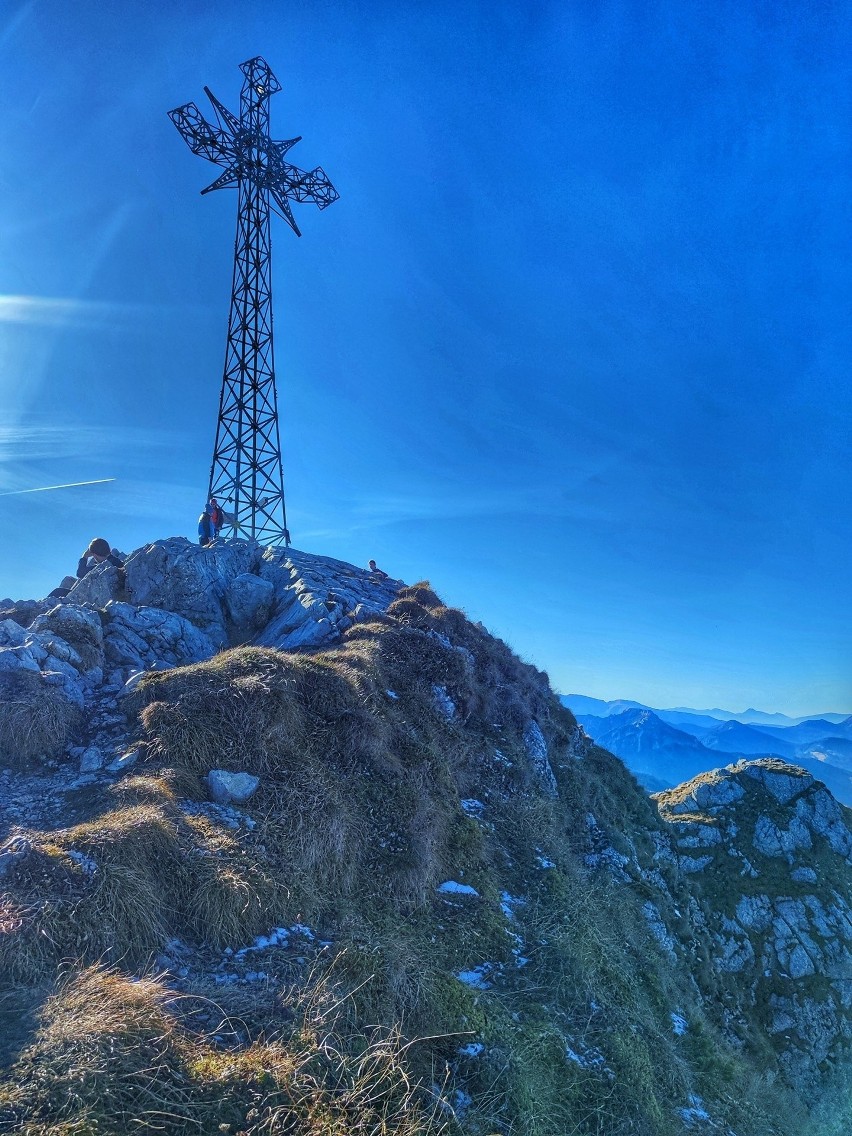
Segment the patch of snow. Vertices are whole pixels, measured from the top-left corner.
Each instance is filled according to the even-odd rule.
[[[475,1058],[481,1055],[484,1051],[484,1044],[477,1042],[473,1042],[459,1048],[458,1052],[460,1056],[471,1058]]]
[[[495,970],[495,964],[489,962],[485,962],[479,966],[468,970],[461,971],[456,974],[457,979],[463,983],[476,989],[485,990],[490,989],[493,984],[488,980],[488,976]]]
[[[689,1101],[689,1106],[678,1110],[679,1115],[687,1126],[691,1127],[698,1122],[710,1121],[710,1116],[704,1108],[702,1099],[695,1094],[690,1094]]]
[[[556,866],[554,861],[543,855],[540,850],[536,850],[536,859],[538,866],[542,869],[548,869],[553,868]]]
[[[606,1059],[601,1051],[593,1046],[587,1046],[582,1043],[575,1042],[576,1049],[566,1043],[565,1054],[567,1059],[585,1069],[602,1073],[611,1079],[614,1075],[613,1071],[607,1066]]]
[[[671,1020],[673,1033],[677,1036],[682,1036],[687,1032],[688,1024],[686,1019],[680,1014],[676,1012],[671,1012]]]
[[[466,815],[475,819],[480,819],[485,807],[482,801],[470,798],[461,800],[461,808]]]
[[[243,958],[249,953],[270,949],[275,947],[288,945],[291,937],[298,936],[312,942],[316,939],[315,933],[307,926],[297,923],[288,928],[284,927],[274,928],[266,935],[257,936],[253,943],[234,952],[234,958]]]
[[[389,689],[385,691],[386,695],[390,699],[395,701],[399,699],[399,695],[395,692]]]
[[[441,884],[436,890],[441,894],[451,894],[478,897],[479,895],[478,891],[470,885],[460,883],[452,880],[448,880]]]
[[[501,909],[506,918],[511,920],[515,918],[515,908],[524,905],[527,900],[523,897],[516,897],[505,891],[501,892]]]

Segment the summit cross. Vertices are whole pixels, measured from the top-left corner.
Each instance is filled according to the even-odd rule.
[[[238,119],[205,87],[217,121],[211,125],[192,102],[169,112],[170,118],[192,151],[223,167],[223,172],[200,193],[236,186],[238,190],[237,230],[227,345],[217,429],[208,492],[223,505],[232,535],[246,536],[267,544],[291,543],[286,519],[274,365],[271,271],[270,209],[280,216],[301,236],[289,203],[315,202],[321,210],[340,197],[321,168],[304,172],[286,161],[284,156],[301,138],[273,142],[269,134],[269,97],[282,87],[263,58],[257,57],[239,65],[244,77]]]

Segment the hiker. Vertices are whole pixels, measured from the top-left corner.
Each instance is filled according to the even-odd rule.
[[[389,575],[385,572],[377,567],[375,560],[369,560],[369,566],[370,574],[377,580],[385,580],[389,579]]]
[[[123,561],[104,538],[94,538],[90,543],[87,549],[82,555],[78,563],[76,575],[78,579],[82,579],[95,567],[102,563],[107,562],[118,568],[123,568]]]
[[[208,503],[199,518],[198,525],[198,529],[199,543],[202,547],[206,547],[212,544],[216,538],[211,512],[211,505]]]
[[[212,496],[209,499],[208,506],[213,534],[213,539],[218,539],[222,528],[224,526],[226,519],[224,511],[219,505],[216,497]]]

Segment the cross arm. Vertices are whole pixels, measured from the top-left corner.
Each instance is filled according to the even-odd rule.
[[[221,165],[230,163],[233,155],[232,145],[230,135],[206,121],[194,103],[189,103],[168,112],[168,116],[193,152]]]
[[[282,163],[284,173],[286,180],[286,195],[291,198],[301,203],[308,202],[315,202],[321,210],[338,200],[339,194],[322,169],[318,167],[311,171],[306,172],[287,163]]]

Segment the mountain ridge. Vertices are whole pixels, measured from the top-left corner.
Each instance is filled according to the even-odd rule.
[[[587,737],[540,672],[436,595],[428,583],[378,585],[363,569],[306,553],[221,541],[207,551],[172,538],[131,554],[123,574],[97,569],[64,601],[19,601],[0,622],[0,780],[7,838],[0,848],[4,919],[0,936],[0,1130],[59,1136],[130,1131],[175,1133],[299,1131],[300,1136],[484,1136],[488,1134],[679,1136],[685,1131],[760,1136],[825,1136],[824,1120],[842,1116],[842,1075],[852,1033],[851,815],[811,775],[778,761],[746,761],[650,798],[619,759]]]

